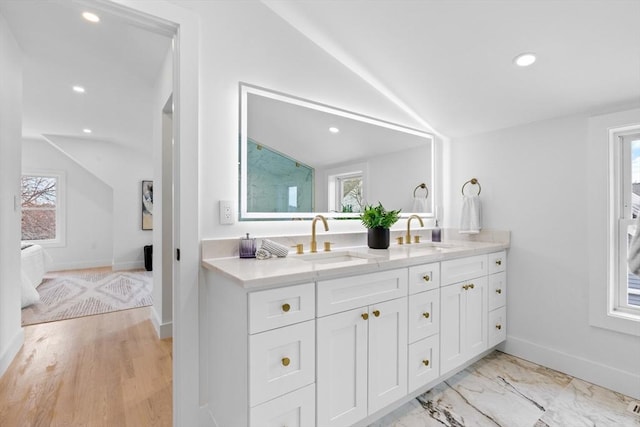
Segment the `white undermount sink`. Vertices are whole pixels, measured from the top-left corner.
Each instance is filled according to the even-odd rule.
[[[337,251],[333,252],[326,252],[312,253],[301,255],[297,255],[296,258],[301,260],[318,264],[326,264],[347,262],[379,259],[380,257],[364,253],[352,251]]]

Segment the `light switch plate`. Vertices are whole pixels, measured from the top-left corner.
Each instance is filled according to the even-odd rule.
[[[229,224],[234,224],[235,220],[234,216],[235,216],[233,205],[232,201],[221,200],[219,203],[220,224],[224,225]]]

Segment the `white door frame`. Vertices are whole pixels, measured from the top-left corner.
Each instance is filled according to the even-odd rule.
[[[174,111],[173,116],[174,160],[174,210],[173,249],[174,255],[180,248],[180,262],[174,258],[173,315],[173,426],[199,426],[199,317],[198,286],[200,250],[199,240],[198,155],[199,151],[198,128],[198,19],[191,11],[165,1],[117,0],[83,0],[87,5],[118,14],[138,26],[173,37],[174,46],[173,61],[173,93]]]

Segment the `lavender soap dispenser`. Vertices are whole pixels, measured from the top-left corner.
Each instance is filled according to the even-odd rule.
[[[256,248],[256,243],[255,238],[250,238],[248,233],[246,233],[246,238],[241,238],[239,246],[239,258],[255,258]]]

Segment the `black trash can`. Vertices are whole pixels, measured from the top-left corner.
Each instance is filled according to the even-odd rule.
[[[144,262],[146,271],[152,271],[152,245],[148,245],[143,247],[144,255]]]

